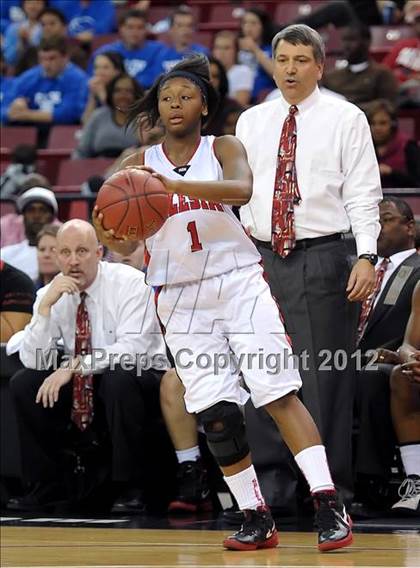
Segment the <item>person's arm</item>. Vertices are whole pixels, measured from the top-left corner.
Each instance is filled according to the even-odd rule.
[[[31,318],[31,314],[29,313],[7,311],[3,312],[3,310],[0,314],[0,342],[5,343],[17,332],[23,329],[30,322]]]
[[[64,293],[74,294],[78,292],[78,287],[76,281],[72,278],[60,274],[56,276],[48,287],[42,289],[38,292],[36,301],[34,305],[33,316],[29,325],[25,327],[23,340],[19,353],[21,361],[26,368],[37,369],[43,361],[48,361],[51,352],[56,346],[57,339],[61,337],[61,333],[58,326],[54,321],[51,315],[51,308]]]
[[[377,253],[377,239],[380,233],[379,212],[378,204],[383,198],[381,189],[379,169],[369,126],[365,116],[361,111],[356,117],[352,117],[351,121],[347,120],[342,129],[342,169],[344,180],[342,193],[344,206],[350,221],[352,229],[356,242],[358,256],[365,253]]]
[[[98,121],[98,114],[93,114],[82,130],[82,134],[77,147],[75,151],[75,158],[86,158],[93,157],[95,154],[93,146],[94,138],[98,128],[101,123],[100,118]]]
[[[342,193],[344,207],[350,220],[351,226],[356,242],[357,256],[367,253],[377,253],[377,240],[380,230],[378,205],[382,198],[379,169],[373,145],[370,129],[365,115],[361,111],[357,115],[345,120],[341,133],[342,137],[342,171],[344,178]],[[346,290],[348,294],[348,301],[360,301],[365,299],[372,290],[375,278],[375,269],[367,259],[359,259],[352,269]]]
[[[87,77],[81,78],[69,75],[67,82],[62,90],[62,99],[60,104],[54,106],[52,117],[53,124],[71,124],[79,122],[85,107],[88,93],[87,88]]]
[[[274,68],[274,63],[271,57],[267,56],[267,55],[251,37],[246,36],[239,40],[240,49],[244,50],[249,51],[254,54],[258,63],[271,78],[273,76]]]
[[[419,372],[420,374],[420,282],[418,282],[414,290],[412,300],[412,307],[410,316],[407,325],[403,343],[398,352],[403,363],[409,363],[414,361],[412,360],[418,360]]]
[[[233,136],[228,135],[216,138],[214,144],[215,154],[222,166],[224,179],[220,181],[189,181],[169,179],[147,167],[143,168],[149,171],[163,183],[168,193],[174,193],[186,195],[193,198],[209,200],[215,202],[239,206],[246,204],[250,200],[252,193],[252,174],[248,164],[245,150],[241,142]]]
[[[2,278],[2,301],[0,311],[0,341],[5,343],[17,332],[23,330],[26,325],[30,322],[32,316],[33,306],[35,298],[35,286],[31,279],[25,274],[10,267],[0,272],[0,278]]]
[[[86,125],[88,121],[88,120],[96,109],[97,107],[96,99],[95,94],[91,91],[90,91],[88,96],[88,100],[84,111],[81,120],[82,125]]]

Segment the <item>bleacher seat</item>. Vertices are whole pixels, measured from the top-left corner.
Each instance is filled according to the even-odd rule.
[[[32,126],[1,126],[1,147],[12,149],[17,145],[22,143],[35,145],[37,141],[37,131],[36,127]]]
[[[311,14],[319,8],[326,4],[326,0],[313,0],[305,2],[297,1],[293,1],[279,2],[276,8],[274,16],[274,20],[276,24],[283,24],[288,23],[298,18],[307,16]]]
[[[49,135],[47,148],[52,150],[63,149],[67,149],[72,150],[76,148],[78,144],[78,141],[76,137],[76,133],[81,130],[81,126],[77,125],[56,125],[51,128]]]
[[[89,159],[65,160],[61,162],[56,182],[56,185],[60,186],[73,185],[79,185],[83,183],[92,176],[97,175],[105,175],[106,170],[111,166],[114,161],[113,159],[103,158],[92,158]]]
[[[116,33],[112,33],[114,34],[106,34],[95,36],[92,41],[91,46],[91,51],[92,53],[97,49],[103,45],[117,41],[119,39],[119,35]]]
[[[405,134],[411,138],[409,139],[415,139],[415,122],[414,118],[410,117],[400,117],[402,118],[398,118],[398,124],[399,130]]]
[[[238,18],[234,16],[234,11],[238,9],[235,5],[231,4],[215,4],[210,7],[209,18],[209,22],[234,22],[238,21]]]
[[[408,38],[414,36],[414,29],[410,26],[403,25],[399,26],[370,26],[372,36],[371,49],[372,53],[379,51],[389,52],[395,44],[402,39]]]
[[[151,5],[148,14],[148,18],[150,23],[154,24],[161,20],[166,19],[171,13],[172,8],[169,6],[161,6]],[[194,15],[196,22],[200,22],[200,6],[197,5],[193,6],[189,6]]]
[[[4,216],[4,215],[12,213],[16,213],[16,207],[14,201],[7,201],[1,200],[0,203],[0,217]]]

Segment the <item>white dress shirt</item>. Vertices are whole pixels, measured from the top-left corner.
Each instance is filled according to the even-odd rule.
[[[407,250],[401,251],[389,257],[389,264],[387,265],[387,269],[385,273],[382,281],[380,290],[375,300],[374,305],[375,307],[379,299],[389,280],[393,274],[404,261],[409,257],[416,252],[416,248],[412,248]],[[378,268],[384,257],[379,257],[378,262],[375,267],[375,271]]]
[[[297,129],[296,172],[302,201],[295,209],[296,239],[314,238],[352,230],[355,237],[358,255],[377,252],[376,243],[380,231],[378,203],[382,200],[379,169],[367,120],[363,112],[352,103],[322,94],[317,87],[306,99],[297,105],[299,113],[295,114]],[[238,121],[236,134],[245,147],[253,174],[253,194],[249,203],[240,209],[242,223],[256,239],[271,242],[272,208],[278,148],[282,128],[290,106],[283,97],[256,106],[242,113]]]
[[[19,243],[3,247],[0,252],[1,259],[16,268],[27,274],[32,280],[37,280],[39,273],[37,251],[37,247],[29,245],[29,241],[26,239]]]
[[[100,262],[97,275],[90,287],[86,289],[86,304],[91,326],[93,355],[83,356],[82,374],[99,373],[119,362],[132,363],[136,369],[136,357],[147,366],[159,369],[167,369],[166,358],[166,349],[157,318],[155,309],[153,289],[146,285],[142,272],[124,264]],[[20,350],[20,358],[25,367],[34,369],[43,368],[41,352],[45,362],[58,342],[63,346],[66,355],[74,356],[77,307],[80,302],[80,294],[71,295],[66,293],[52,306],[49,318],[38,314],[38,306],[51,284],[38,290],[31,322],[26,326]],[[121,360],[123,353],[126,357]]]

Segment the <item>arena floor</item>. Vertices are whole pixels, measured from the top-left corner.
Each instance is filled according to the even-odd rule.
[[[206,519],[176,519],[172,520],[155,518],[101,518],[13,517],[9,515],[1,518],[1,566],[9,568],[53,567],[58,568],[181,568],[229,568],[244,567],[248,568],[341,567],[375,568],[380,567],[420,567],[420,524],[418,520],[387,519],[356,523],[354,541],[351,547],[334,552],[321,554],[316,549],[316,533],[298,531],[279,525],[280,535],[280,546],[275,549],[252,552],[234,552],[224,550],[221,545],[222,537],[233,531],[218,529],[218,521]]]

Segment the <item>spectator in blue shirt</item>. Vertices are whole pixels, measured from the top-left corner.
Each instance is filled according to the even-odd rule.
[[[89,43],[95,35],[106,34],[112,33],[115,29],[115,6],[111,0],[50,0],[49,5],[61,10],[67,19],[69,35],[83,42]]]
[[[193,38],[195,30],[195,19],[191,8],[185,5],[180,5],[171,13],[170,20],[169,37],[170,41],[167,48],[161,53],[160,58],[161,72],[168,72],[176,63],[192,53],[201,53],[208,55],[209,51],[206,47],[200,44],[193,43]]]
[[[242,18],[239,44],[240,50],[238,56],[239,63],[247,65],[255,72],[252,100],[257,103],[259,97],[264,91],[268,92],[275,88],[275,84],[273,78],[273,66],[271,46],[271,41],[274,35],[274,31],[270,17],[266,11],[259,8],[250,7],[246,9]]]
[[[150,87],[161,71],[157,63],[160,56],[160,52],[164,49],[164,45],[160,42],[146,39],[147,33],[147,17],[145,13],[141,11],[133,9],[123,14],[119,24],[119,33],[121,40],[102,46],[92,54],[91,62],[99,53],[112,51],[120,53],[123,58],[126,71],[131,76],[136,79],[139,84],[146,88]]]
[[[38,45],[41,38],[42,30],[38,20],[39,16],[46,4],[46,0],[23,0],[22,4],[22,8],[25,16],[23,20],[18,22],[13,23],[8,26],[5,33],[3,49],[7,64],[11,66],[15,65],[19,57],[28,46],[33,45]]]
[[[10,95],[15,78],[7,75],[7,66],[5,61],[4,56],[2,51],[0,51],[0,108],[6,108],[10,100]]]
[[[3,35],[9,25],[13,22],[20,21],[24,19],[24,14],[21,8],[21,0],[2,0],[0,3],[0,33]]]
[[[41,40],[38,53],[40,64],[17,77],[12,87],[11,103],[7,109],[7,117],[9,122],[19,123],[52,124],[71,124],[78,123],[85,106],[87,97],[87,76],[81,69],[68,61],[66,39],[58,37],[54,37]]]

